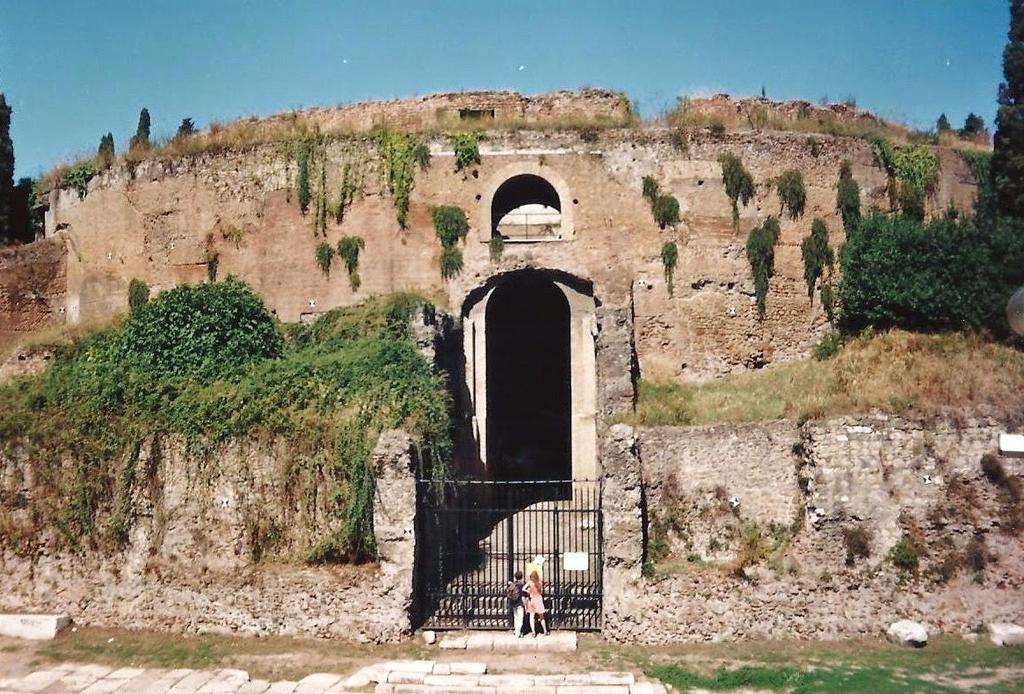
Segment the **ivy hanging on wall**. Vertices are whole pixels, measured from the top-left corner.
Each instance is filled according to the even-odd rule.
[[[320,177],[319,188],[316,194],[316,202],[315,231],[326,237],[327,204],[326,193],[326,179],[325,162],[321,161]]]
[[[306,140],[298,144],[296,151],[296,162],[297,166],[296,179],[296,188],[297,200],[301,211],[304,215],[308,210],[312,197],[309,174],[309,168],[312,151],[312,144]]]
[[[365,243],[363,238],[359,236],[343,236],[339,241],[337,245],[337,251],[338,255],[344,262],[352,291],[357,291],[362,283],[358,271],[359,259],[360,253],[365,247]]]
[[[325,275],[329,275],[331,268],[335,252],[332,246],[325,242],[321,242],[316,247],[314,252],[317,265]]]
[[[673,195],[660,195],[660,185],[653,176],[644,176],[642,180],[642,195],[649,203],[654,219],[661,229],[678,224],[680,220],[680,208],[678,200]]]
[[[806,191],[802,175],[799,171],[794,169],[783,172],[776,182],[776,189],[780,202],[780,214],[787,213],[790,219],[795,219],[803,214],[806,202]]]
[[[836,206],[842,220],[845,232],[849,234],[860,219],[861,215],[860,194],[860,187],[852,175],[852,168],[849,160],[845,160],[840,164],[839,176],[837,184],[837,193]]]
[[[732,216],[734,229],[738,230],[739,216],[739,204],[746,206],[753,198],[756,192],[754,180],[750,173],[746,171],[740,159],[733,154],[727,153],[718,158],[722,169],[722,174],[725,191],[731,202]]]
[[[450,137],[451,142],[454,150],[456,172],[462,171],[470,167],[481,163],[481,159],[479,149],[479,137],[477,133],[473,132],[466,132],[454,135]]]
[[[808,297],[813,301],[814,290],[818,280],[822,276],[827,268],[830,276],[834,263],[834,253],[829,243],[827,226],[820,218],[815,218],[812,223],[811,234],[801,242],[801,253],[804,266],[804,276],[807,287]]]
[[[676,243],[672,241],[667,241],[662,246],[661,253],[661,257],[668,294],[671,298],[674,293],[674,271],[677,265],[678,255],[678,249]]]
[[[423,167],[423,149],[418,139],[413,135],[385,129],[377,130],[375,140],[385,166],[385,172],[388,189],[393,198],[398,223],[401,228],[406,229],[411,190],[413,188],[417,159]],[[429,150],[425,151],[429,156]]]
[[[468,221],[464,212],[461,208],[454,206],[440,206],[433,209],[433,223],[437,237],[442,246],[442,252],[440,260],[441,275],[443,279],[448,280],[460,274],[463,268],[462,253],[458,246],[458,242],[465,239],[469,229]]]
[[[770,278],[774,273],[774,250],[781,232],[778,220],[774,217],[769,217],[761,225],[756,227],[749,232],[746,244],[746,254],[751,267],[755,288],[755,297],[757,308],[758,319],[763,321],[766,311],[766,300]]]
[[[496,263],[501,259],[504,249],[504,238],[500,233],[496,233],[490,238],[488,246],[490,260]]]
[[[935,191],[939,179],[940,163],[937,155],[926,146],[913,144],[895,145],[880,136],[869,141],[876,159],[888,174],[888,191],[891,210],[899,209],[905,216],[923,222],[925,210],[925,199]]]

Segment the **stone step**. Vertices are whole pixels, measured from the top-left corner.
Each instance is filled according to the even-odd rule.
[[[413,694],[664,694],[666,690],[660,683],[645,681],[628,672],[599,671],[584,673],[547,674],[487,673],[487,663],[473,661],[453,662],[438,662],[431,660],[396,660],[377,663],[346,675],[335,673],[313,673],[297,681],[252,680],[246,671],[231,669],[216,670],[113,668],[88,664],[65,663],[15,678],[0,679],[0,694],[11,692],[41,692],[45,694],[85,693],[92,694],[131,694],[137,692],[176,692],[191,694],[334,694],[342,693]]]
[[[58,633],[69,625],[71,621],[67,615],[47,614],[0,614],[0,635],[33,640],[52,640]]]
[[[537,650],[565,652],[576,651],[578,644],[577,633],[573,631],[555,631],[546,635],[518,637],[510,632],[504,631],[498,632],[483,631],[470,633],[462,632],[452,632],[440,638],[437,646],[444,650],[481,650],[490,651],[513,650]]]

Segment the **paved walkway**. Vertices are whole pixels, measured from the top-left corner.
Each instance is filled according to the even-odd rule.
[[[600,672],[548,675],[489,674],[484,662],[437,662],[430,660],[384,661],[349,674],[314,673],[298,681],[280,681],[252,680],[246,671],[230,669],[215,670],[115,668],[100,665],[65,663],[16,678],[0,679],[0,694],[31,692],[50,694],[142,694],[168,692],[179,694],[324,694],[342,692],[373,692],[377,694],[587,694],[664,694],[666,690],[660,683],[644,681],[627,672]]]
[[[496,632],[492,631],[472,632],[457,632],[439,635],[438,645],[441,649],[450,650],[536,650],[565,652],[577,650],[577,633],[573,631],[552,631],[550,635],[533,637],[528,635],[518,638],[508,631]]]

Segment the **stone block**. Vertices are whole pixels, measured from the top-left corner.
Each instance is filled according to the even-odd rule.
[[[270,687],[270,682],[265,680],[251,680],[240,687],[234,694],[266,694]]]
[[[377,694],[394,694],[395,685],[383,683],[379,683],[375,686],[374,693]]]
[[[463,650],[467,648],[468,637],[462,636],[460,637],[446,637],[442,639],[439,644],[440,648],[446,650]]]
[[[199,691],[200,688],[213,679],[216,673],[211,671],[194,671],[183,678],[168,690],[175,694],[191,694]]]
[[[1010,623],[993,623],[988,625],[991,641],[998,646],[1019,646],[1024,645],[1024,627]]]
[[[11,690],[18,692],[40,692],[58,682],[67,672],[57,669],[49,669],[34,672],[14,681],[9,685]]]
[[[234,669],[223,669],[215,672],[214,677],[197,690],[197,694],[222,694],[226,692],[233,692],[245,683],[249,681],[249,675],[246,671]]]
[[[655,694],[655,689],[653,684],[646,681],[642,681],[630,685],[630,694]]]
[[[67,615],[45,614],[1,614],[0,619],[0,635],[31,640],[51,640],[62,630],[68,626],[71,621]]]
[[[433,660],[397,660],[395,661],[388,661],[379,666],[389,673],[394,671],[411,672],[417,672],[427,674],[431,672],[435,663]]]
[[[344,687],[353,689],[367,687],[373,682],[386,681],[386,672],[370,667],[365,667],[358,670],[343,680]]]
[[[84,690],[89,686],[112,672],[113,668],[107,666],[92,664],[85,665],[77,665],[63,676],[60,680],[60,684],[65,688],[77,692]]]
[[[399,670],[394,670],[387,673],[387,678],[386,680],[388,684],[422,684],[427,673],[419,672],[415,672]]]
[[[492,650],[493,648],[495,635],[488,633],[482,633],[478,634],[472,634],[467,637],[466,647],[467,649],[486,650]]]
[[[426,630],[421,633],[421,636],[425,644],[429,645],[433,645],[437,640],[437,636],[435,631],[431,630]]]
[[[432,674],[439,675],[445,675],[452,674],[450,666],[448,663],[436,663],[432,671]]]
[[[297,686],[297,682],[291,681],[278,681],[272,683],[270,687],[267,691],[267,694],[292,694]]]
[[[557,687],[557,694],[629,694],[630,691],[628,686],[610,686],[588,685],[569,685]]]
[[[315,673],[305,677],[298,682],[293,694],[323,694],[324,691],[342,680],[342,676],[337,674],[327,673]]]
[[[479,686],[490,686],[502,689],[503,692],[508,689],[532,689],[535,685],[535,677],[530,675],[505,674],[501,675],[483,675],[479,677]]]
[[[597,671],[590,673],[591,682],[596,685],[632,685],[636,682],[633,674],[628,672]]]
[[[423,680],[423,684],[433,687],[442,687],[446,688],[455,687],[475,687],[480,685],[480,675],[426,675]]]
[[[449,663],[451,674],[472,674],[481,675],[486,673],[488,667],[486,663],[474,661],[464,661],[460,662],[453,662]]]
[[[899,645],[915,647],[923,647],[927,644],[928,638],[928,634],[926,628],[920,623],[908,620],[901,620],[890,625],[887,631],[887,637],[890,641]]]

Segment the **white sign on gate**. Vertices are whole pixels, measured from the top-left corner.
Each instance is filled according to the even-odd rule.
[[[566,571],[587,571],[589,568],[589,560],[588,553],[584,552],[567,552],[562,555],[562,568]]]

